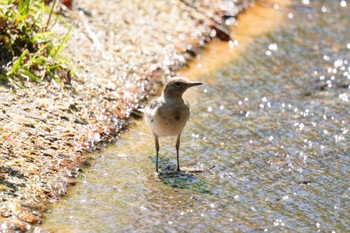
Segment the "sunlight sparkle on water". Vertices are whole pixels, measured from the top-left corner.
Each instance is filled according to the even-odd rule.
[[[329,10],[326,6],[322,6],[321,10],[324,14],[325,13],[329,12]]]
[[[234,46],[238,46],[239,44],[238,40],[230,40],[228,43],[230,48],[233,48]]]
[[[325,61],[329,61],[330,59],[331,58],[327,55],[324,55],[323,58]]]
[[[281,220],[283,219],[276,219],[273,223],[274,226],[285,226],[285,223]]]
[[[349,102],[349,99],[346,93],[341,93],[340,95],[339,93],[339,98],[344,102]]]
[[[276,43],[273,43],[268,46],[269,50],[273,51],[277,51],[278,49],[278,47]]]
[[[342,0],[340,3],[341,8],[342,7],[346,7],[347,6],[347,2],[344,0]]]
[[[300,123],[298,128],[299,130],[303,130],[304,126],[304,124],[302,123]]]

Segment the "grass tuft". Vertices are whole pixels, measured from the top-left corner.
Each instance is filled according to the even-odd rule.
[[[71,71],[67,69],[65,60],[59,56],[68,38],[70,30],[61,38],[48,30],[48,25],[52,15],[54,4],[49,9],[45,4],[44,0],[0,0],[0,81],[14,87],[24,87],[27,81],[41,82],[44,80],[54,80],[63,84],[68,85],[67,80],[71,79],[66,77],[71,75]],[[61,41],[57,44],[53,42],[58,40],[57,39]]]

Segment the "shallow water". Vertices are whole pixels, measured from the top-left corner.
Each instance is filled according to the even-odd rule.
[[[264,4],[263,8],[275,11],[283,18],[283,26],[264,35],[232,34],[240,43],[229,46],[220,42],[213,43],[212,47],[182,72],[192,79],[201,79],[206,85],[190,91],[188,98],[192,106],[192,117],[183,134],[180,159],[182,166],[208,168],[215,166],[211,171],[192,175],[188,173],[173,174],[169,173],[158,177],[153,173],[155,164],[153,139],[141,120],[135,121],[129,131],[114,145],[110,146],[103,152],[91,168],[85,169],[78,185],[72,189],[66,199],[55,204],[43,226],[47,229],[58,232],[180,232],[224,232],[241,231],[306,232],[322,231],[350,232],[350,157],[349,123],[350,45],[349,14],[350,2],[325,0],[321,1],[293,1],[287,10],[272,4]],[[175,169],[175,139],[161,139],[160,166],[167,171]],[[206,60],[214,46],[229,52],[221,55],[216,52],[217,63]],[[257,10],[254,15],[263,20],[266,16]]]

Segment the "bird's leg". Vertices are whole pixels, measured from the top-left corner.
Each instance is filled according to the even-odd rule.
[[[159,140],[157,135],[155,133],[154,135],[155,141],[156,155],[156,172],[158,172],[158,164],[159,150]]]
[[[180,171],[179,156],[180,141],[181,133],[180,133],[177,138],[176,142],[176,146],[177,160],[177,169],[178,173]]]

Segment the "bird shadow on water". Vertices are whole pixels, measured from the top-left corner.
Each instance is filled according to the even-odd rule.
[[[211,190],[210,191],[210,186],[208,182],[203,178],[198,175],[209,171],[207,171],[200,169],[193,169],[187,170],[189,169],[184,169],[180,171],[179,172],[175,171],[175,166],[168,166],[164,167],[163,165],[161,172],[158,175],[159,180],[164,183],[164,184],[173,188],[190,190],[193,191],[203,194],[213,194]]]

